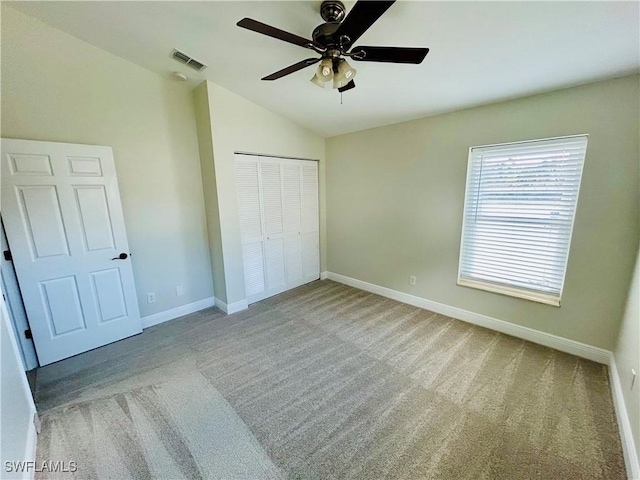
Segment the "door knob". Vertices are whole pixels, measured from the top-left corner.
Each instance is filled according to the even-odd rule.
[[[128,258],[128,254],[126,253],[121,253],[116,257],[112,258],[112,260],[124,260]]]

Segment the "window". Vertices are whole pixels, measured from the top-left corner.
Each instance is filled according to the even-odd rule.
[[[458,280],[458,284],[559,306],[562,292],[581,177],[587,146],[587,135],[576,136],[470,148]]]

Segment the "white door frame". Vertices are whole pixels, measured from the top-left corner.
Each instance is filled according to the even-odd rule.
[[[2,280],[2,286],[5,296],[5,303],[9,314],[9,318],[14,330],[18,345],[24,365],[26,371],[34,369],[38,366],[38,360],[33,340],[26,338],[24,331],[30,329],[13,264],[11,260],[6,260],[3,255],[0,259],[0,268]],[[3,226],[0,221],[0,236],[2,251],[2,255],[6,250],[10,251]]]

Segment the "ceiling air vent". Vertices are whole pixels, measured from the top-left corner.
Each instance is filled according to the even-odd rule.
[[[207,66],[196,60],[182,52],[176,49],[174,49],[172,53],[172,57],[178,61],[189,66],[197,71],[202,71]]]

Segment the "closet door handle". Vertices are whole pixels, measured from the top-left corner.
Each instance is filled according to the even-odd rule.
[[[126,253],[121,253],[116,257],[115,257],[110,260],[124,260],[128,258],[128,254]]]

